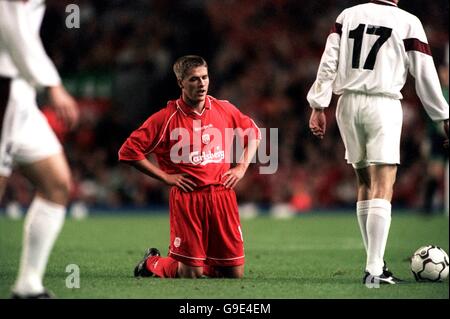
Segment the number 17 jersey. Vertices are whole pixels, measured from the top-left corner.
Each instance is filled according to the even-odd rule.
[[[448,119],[448,105],[442,94],[439,80],[424,29],[419,19],[415,16],[397,7],[394,2],[387,0],[380,0],[355,6],[344,10],[338,17],[327,39],[326,47],[321,59],[316,80],[308,93],[307,99],[311,107],[328,107],[333,93],[341,95],[347,92],[356,92],[371,95],[379,95],[386,96],[396,99],[402,99],[401,90],[406,82],[408,71],[415,78],[416,86],[416,91],[428,115],[435,121]]]

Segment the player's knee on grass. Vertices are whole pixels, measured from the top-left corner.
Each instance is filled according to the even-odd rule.
[[[227,272],[227,278],[231,278],[240,279],[244,277],[244,267],[243,265],[241,266],[229,267],[228,271]]]
[[[212,267],[214,270],[215,277],[220,278],[224,278],[239,279],[244,277],[244,265],[240,265],[242,266],[222,267]]]
[[[203,273],[203,267],[196,267],[187,265],[180,262],[179,265],[178,270],[178,274],[179,278],[188,278],[193,279],[202,277]]]

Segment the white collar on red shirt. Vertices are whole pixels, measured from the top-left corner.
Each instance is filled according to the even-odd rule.
[[[192,107],[187,104],[181,97],[177,100],[176,101],[177,108],[181,110],[181,112],[185,115],[189,115],[189,114],[201,116],[204,112],[207,109],[211,109],[212,102],[209,96],[206,96],[205,103],[205,105],[201,113],[198,112],[193,110]]]

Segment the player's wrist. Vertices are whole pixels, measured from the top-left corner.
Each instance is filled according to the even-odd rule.
[[[50,92],[59,91],[63,89],[63,86],[60,84],[57,85],[49,86],[48,85],[47,90]]]
[[[159,179],[163,182],[167,184],[169,184],[169,174],[165,173],[167,172],[162,172],[159,177]]]
[[[61,92],[62,94],[64,92],[64,88],[60,85],[55,85],[57,86],[51,86],[47,87],[47,93],[50,98],[53,99],[58,96],[61,96]]]
[[[237,163],[236,168],[241,170],[244,174],[245,173],[250,163],[244,162],[239,162],[241,163]]]

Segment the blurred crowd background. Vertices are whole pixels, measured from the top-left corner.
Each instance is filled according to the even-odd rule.
[[[211,82],[210,95],[229,100],[254,119],[261,128],[279,128],[279,166],[276,175],[259,175],[257,163],[253,165],[236,189],[241,205],[254,204],[261,208],[286,207],[296,212],[353,207],[355,200],[353,169],[344,161],[344,149],[334,117],[336,96],[328,112],[328,129],[326,137],[320,142],[311,135],[308,128],[310,110],[305,97],[315,78],[318,64],[330,29],[339,13],[345,8],[364,1],[329,0],[311,1],[285,0],[96,0],[68,1],[47,1],[47,11],[41,32],[47,50],[59,70],[68,89],[79,101],[82,112],[81,123],[75,131],[68,132],[54,120],[54,115],[46,109],[44,97],[41,103],[66,149],[74,176],[72,203],[85,203],[88,208],[147,208],[167,206],[168,187],[128,166],[118,163],[117,152],[126,137],[150,115],[165,106],[168,100],[178,98],[180,92],[171,68],[174,60],[183,54],[199,54],[208,61]],[[429,120],[414,90],[414,81],[410,78],[403,91],[404,126],[401,159],[393,204],[397,208],[415,209],[425,212],[442,211],[444,204],[445,178],[449,154],[442,149],[443,131]],[[445,94],[448,100],[448,0],[405,0],[400,2],[400,7],[418,16],[424,24]],[[22,206],[28,205],[32,196],[30,185],[17,173],[11,179],[2,207],[13,201]],[[68,13],[64,10],[72,2],[80,7],[80,28],[67,29],[65,24]]]

